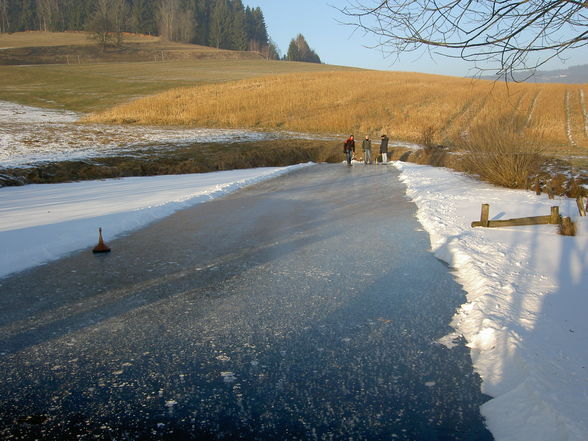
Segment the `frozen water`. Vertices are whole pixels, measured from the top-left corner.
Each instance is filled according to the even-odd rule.
[[[70,112],[41,109],[0,101],[0,167],[13,168],[48,162],[79,160],[128,154],[140,154],[136,151],[153,151],[169,149],[170,146],[186,146],[197,143],[226,143],[295,138],[321,138],[314,135],[286,132],[266,132],[231,129],[206,129],[198,128],[95,125],[75,123],[82,115]]]

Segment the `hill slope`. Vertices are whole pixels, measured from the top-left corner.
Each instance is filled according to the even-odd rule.
[[[61,33],[27,32],[8,35],[0,33],[0,99],[40,107],[55,108],[86,112],[99,110],[137,98],[155,94],[172,88],[223,82],[272,74],[339,70],[348,68],[308,63],[283,62],[266,60],[257,53],[222,50],[197,45],[163,42],[154,37],[128,35],[122,48],[108,50],[103,53],[88,39],[86,33]]]
[[[92,41],[87,33],[79,32],[56,33],[50,32],[27,32],[14,34],[0,34],[0,65],[62,64],[80,64],[110,62],[132,62],[184,60],[195,59],[259,59],[263,58],[258,52],[222,50],[198,45],[178,43],[163,41],[158,37],[130,34],[126,35],[122,46],[107,48],[103,50]]]

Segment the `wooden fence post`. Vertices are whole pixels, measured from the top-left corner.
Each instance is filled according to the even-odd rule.
[[[551,209],[550,224],[559,224],[560,222],[559,207],[557,206],[552,206]]]
[[[482,227],[488,227],[489,225],[489,204],[482,204],[481,209],[481,213],[480,222]]]
[[[584,202],[584,197],[580,196],[578,196],[576,200],[577,201],[577,205],[579,210],[580,216],[586,216],[586,206]]]

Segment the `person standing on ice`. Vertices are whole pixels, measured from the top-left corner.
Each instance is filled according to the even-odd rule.
[[[346,156],[347,164],[351,166],[351,161],[353,156],[355,152],[355,146],[354,135],[350,135],[350,136],[344,143],[344,152]]]
[[[389,139],[386,134],[382,134],[381,137],[380,152],[382,156],[382,163],[385,164],[389,161],[387,159],[388,147],[388,143]]]
[[[362,143],[362,147],[364,154],[364,164],[371,164],[371,141],[368,134],[366,136]]]

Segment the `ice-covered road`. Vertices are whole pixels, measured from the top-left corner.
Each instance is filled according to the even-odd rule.
[[[87,438],[110,439],[215,439],[491,440],[478,411],[484,399],[463,340],[448,348],[436,342],[453,330],[449,325],[457,307],[466,299],[444,265],[429,252],[429,238],[414,218],[415,206],[406,200],[395,167],[315,165],[179,212],[136,233],[111,242],[112,254],[99,256],[85,252],[3,279],[0,309],[0,397],[0,438],[5,439],[37,438],[46,440]]]

